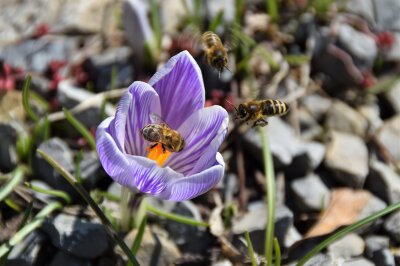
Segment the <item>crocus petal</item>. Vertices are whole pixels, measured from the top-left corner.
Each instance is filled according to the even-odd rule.
[[[225,136],[227,131],[227,127],[229,119],[226,110],[219,106],[212,106],[197,111],[190,116],[178,129],[178,131],[182,136],[185,139],[186,145],[182,151],[171,155],[171,156],[165,164],[177,171],[185,175],[194,174],[192,170],[201,171],[207,167],[213,165],[215,162],[215,155]]]
[[[166,188],[158,197],[168,200],[175,201],[181,201],[190,199],[200,195],[208,191],[220,181],[223,176],[225,167],[223,159],[220,153],[216,153],[216,164],[202,172],[189,176],[177,179],[171,179],[171,181],[166,187]]]
[[[199,67],[191,55],[186,50],[172,57],[150,80],[149,83],[156,90],[160,97],[162,110],[163,119],[171,128],[176,129],[194,112],[204,107],[205,97],[205,91],[201,72]]]
[[[109,127],[113,125],[112,120],[114,118],[108,118],[100,124],[97,130],[96,135],[97,149],[100,161],[108,175],[112,177],[115,181],[123,186],[131,188],[135,187],[144,193],[149,193],[156,196],[165,190],[168,183],[172,180],[183,178],[183,175],[174,171],[170,167],[163,168],[159,167],[155,161],[139,156],[134,156],[122,153],[113,138],[109,132]]]
[[[161,116],[160,100],[155,90],[149,85],[143,82],[134,82],[129,88],[129,92],[131,100],[129,102],[128,108],[126,108],[127,103],[123,102],[123,109],[121,106],[120,112],[116,114],[116,125],[125,125],[125,128],[116,128],[116,132],[125,134],[125,147],[126,153],[133,155],[139,155],[144,156],[146,153],[146,145],[148,144],[143,138],[141,134],[141,129],[146,125],[151,123],[151,114],[156,114],[157,116]]]

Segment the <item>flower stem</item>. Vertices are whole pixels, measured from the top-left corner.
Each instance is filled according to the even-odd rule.
[[[245,237],[248,248],[248,250],[251,261],[252,266],[257,266],[257,263],[255,258],[254,251],[251,240],[249,234],[248,230],[246,230],[245,233]]]
[[[260,128],[261,140],[262,140],[263,154],[265,170],[266,186],[267,197],[266,200],[268,216],[266,228],[265,245],[265,256],[267,261],[267,265],[270,266],[272,265],[272,260],[274,241],[274,231],[275,209],[275,178],[274,167],[269,145],[265,129]]]

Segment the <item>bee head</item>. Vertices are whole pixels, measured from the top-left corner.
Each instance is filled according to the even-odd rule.
[[[227,59],[225,56],[224,52],[221,50],[215,50],[214,55],[214,56],[212,59],[211,65],[215,67],[216,68],[221,71],[226,67],[227,63]]]
[[[238,107],[237,112],[237,114],[236,114],[239,119],[246,119],[249,114],[245,105],[244,104],[240,104]]]

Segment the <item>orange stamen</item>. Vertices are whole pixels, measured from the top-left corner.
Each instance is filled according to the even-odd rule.
[[[163,151],[162,144],[158,143],[157,144],[156,146],[152,148],[148,147],[147,150],[149,152],[147,156],[150,159],[156,161],[158,165],[162,167],[171,154],[171,152],[167,150]]]

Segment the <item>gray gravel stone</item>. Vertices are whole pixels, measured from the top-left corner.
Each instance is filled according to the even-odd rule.
[[[400,136],[400,114],[390,119],[386,120],[385,120],[383,125],[378,129],[376,136],[379,141],[387,150],[390,154],[395,160],[400,161],[400,140],[399,142]]]
[[[36,154],[33,160],[33,164],[34,175],[39,178],[43,179],[46,183],[55,189],[63,190],[69,193],[73,197],[77,196],[77,192],[51,165],[38,154]],[[48,154],[62,166],[66,170],[72,173],[74,170],[73,152],[68,146],[65,141],[59,138],[52,138],[40,144],[38,148],[44,152]]]
[[[400,176],[391,168],[385,164],[379,161],[375,160],[371,160],[370,165],[370,172],[367,178],[366,182],[365,187],[387,203],[392,204],[400,202]]]
[[[397,114],[400,114],[400,82],[397,82],[393,87],[383,94],[383,95],[393,109]],[[400,41],[400,38],[399,39]]]
[[[389,216],[386,220],[384,224],[384,227],[386,231],[390,236],[393,240],[397,241],[398,244],[400,244],[400,211],[397,211]]]
[[[50,265],[51,266],[73,266],[71,265],[78,266],[92,266],[93,264],[88,260],[80,258],[78,258],[72,255],[66,253],[62,251],[59,251],[54,257],[51,262]]]
[[[368,260],[364,258],[354,258],[356,259],[352,259],[344,261],[341,265],[344,266],[376,266],[375,264]]]
[[[375,264],[376,265],[395,266],[395,261],[394,256],[389,250],[389,238],[385,236],[372,235],[365,238],[366,250],[365,254],[367,258],[371,259]]]
[[[352,233],[349,234],[336,241],[328,246],[328,252],[335,258],[343,258],[345,259],[359,256],[364,252],[365,244],[362,238],[356,234]]]
[[[253,244],[254,249],[256,252],[261,254],[263,252],[264,246],[265,229],[268,218],[267,217],[267,210],[264,201],[258,201],[249,204],[248,208],[248,212],[237,218],[233,220],[232,224],[232,232],[234,233],[236,241],[239,237],[243,237],[245,231],[248,230]],[[289,230],[293,225],[293,213],[286,206],[280,205],[276,206],[275,215],[275,235],[278,239],[278,240],[282,247],[289,231]]]
[[[303,178],[296,179],[291,182],[291,188],[295,194],[296,198],[295,202],[302,211],[319,211],[325,208],[329,201],[330,193],[328,188],[324,184],[318,176],[314,174],[311,174]]]
[[[0,123],[0,172],[7,173],[12,171],[16,166],[18,162],[18,157],[16,147],[17,136],[17,132],[11,124],[6,124]]]
[[[327,112],[331,107],[332,103],[332,100],[326,97],[324,97],[318,94],[311,94],[301,98],[300,101],[307,109],[313,116],[315,119],[320,120],[324,117]]]
[[[366,145],[360,137],[346,133],[332,131],[330,135],[329,141],[327,145],[327,150],[325,156],[325,165],[333,171],[335,177],[341,182],[354,187],[359,187],[363,184],[368,173],[368,151]]]
[[[34,231],[30,234],[20,242],[13,247],[7,258],[6,266],[33,266],[37,264],[38,256],[44,242],[45,242],[46,236],[42,233],[38,231]]]
[[[343,102],[339,101],[340,100],[336,100],[332,103],[331,107],[327,113],[326,124],[329,129],[338,131],[357,135],[363,137],[367,134],[368,122],[365,117],[355,110]]]
[[[49,236],[53,245],[62,250],[79,258],[88,259],[93,259],[101,256],[109,247],[108,237],[103,225],[98,223],[94,223],[81,219],[77,217],[64,214],[59,214],[54,218],[44,223],[42,228]]]

